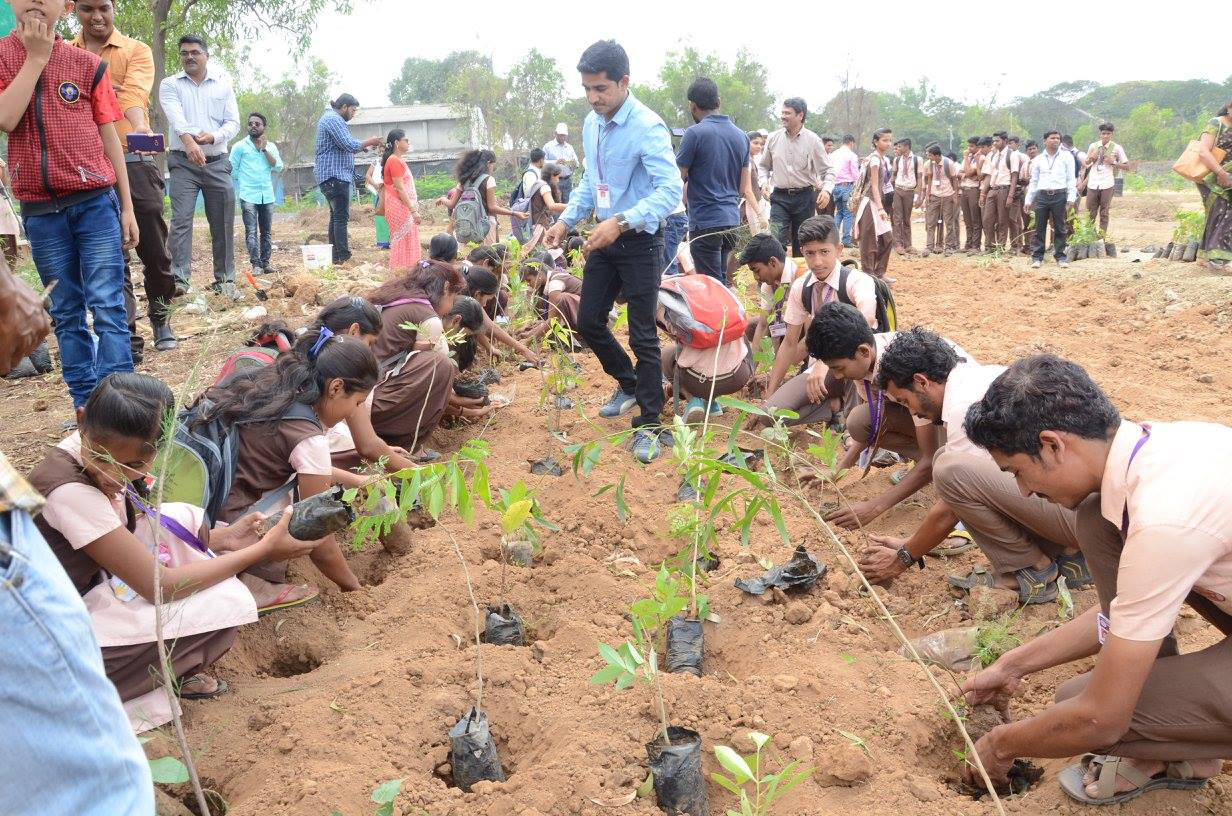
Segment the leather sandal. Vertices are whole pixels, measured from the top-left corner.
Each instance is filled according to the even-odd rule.
[[[1057,557],[1056,561],[1060,575],[1065,577],[1067,587],[1071,589],[1081,588],[1093,584],[1094,580],[1090,572],[1084,555],[1080,552],[1073,555],[1063,554]]]
[[[1055,600],[1058,594],[1056,580],[1059,573],[1056,562],[1041,570],[1024,568],[1013,573],[1019,584],[1018,592],[1020,605],[1047,603]],[[967,576],[958,576],[952,575],[947,577],[948,583],[953,587],[969,590],[977,586],[996,587],[995,577],[984,566],[975,567]]]
[[[1208,780],[1193,778],[1192,766],[1187,761],[1165,763],[1165,771],[1152,777],[1147,776],[1120,757],[1104,755],[1086,754],[1080,762],[1064,769],[1058,776],[1058,783],[1068,797],[1083,804],[1096,805],[1118,804],[1134,799],[1149,791],[1158,789],[1195,790],[1204,787]],[[1083,779],[1092,764],[1099,766],[1096,781],[1097,796],[1093,797],[1087,795]],[[1116,792],[1116,780],[1118,776],[1136,786],[1128,791]]]

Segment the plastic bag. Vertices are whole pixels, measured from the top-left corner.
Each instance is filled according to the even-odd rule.
[[[924,660],[950,670],[959,671],[968,671],[978,667],[978,661],[975,656],[977,627],[961,627],[939,631],[911,640],[912,645]],[[900,649],[902,656],[910,656],[905,646]]]
[[[451,743],[450,758],[455,785],[468,793],[476,782],[487,780],[504,782],[506,777],[501,765],[496,746],[492,739],[486,715],[478,712],[473,707],[447,732]]]
[[[666,670],[671,673],[687,673],[697,676],[701,676],[704,645],[704,635],[702,621],[677,616],[667,620],[666,631]]]
[[[760,576],[749,579],[736,579],[735,586],[745,592],[755,595],[763,595],[771,586],[786,590],[806,588],[813,585],[826,571],[826,567],[822,564],[801,545],[795,551],[792,558],[787,563],[767,570]]]
[[[520,646],[524,645],[525,639],[523,622],[510,605],[505,604],[498,607],[489,607],[485,622],[485,628],[482,638],[483,642],[495,645],[511,645]]]
[[[668,814],[687,814],[691,816],[709,816],[704,774],[702,773],[701,738],[697,732],[686,728],[670,726],[667,731],[671,746],[665,745],[660,734],[646,746],[658,806]]]

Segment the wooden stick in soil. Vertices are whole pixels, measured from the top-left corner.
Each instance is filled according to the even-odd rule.
[[[476,705],[476,711],[478,715],[482,716],[483,683],[481,637],[480,627],[481,611],[475,595],[466,560],[452,532],[446,529],[446,533],[462,566],[469,596],[475,611],[476,662],[476,670],[478,682],[478,689]]]
[[[696,620],[698,616],[697,595],[697,562],[701,532],[699,526],[695,523],[694,536],[690,569],[691,586],[690,619]],[[714,398],[714,393],[716,385],[719,356],[722,343],[716,344],[708,397],[706,402],[702,429],[700,439],[700,444],[705,445],[711,415],[710,406]],[[727,319],[727,312],[725,308],[719,332],[720,341],[725,330]],[[700,495],[700,483],[694,490]],[[698,500],[694,499],[694,505],[698,505]],[[695,520],[701,515],[695,514]]]

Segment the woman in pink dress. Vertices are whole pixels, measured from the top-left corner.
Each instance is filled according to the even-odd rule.
[[[416,266],[422,257],[418,226],[421,220],[414,181],[403,157],[410,148],[409,140],[402,129],[393,129],[387,136],[383,161],[384,186],[382,190],[383,213],[388,223],[390,234],[390,270],[407,271]]]

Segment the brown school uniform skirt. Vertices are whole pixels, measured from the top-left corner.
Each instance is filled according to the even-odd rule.
[[[101,649],[106,675],[116,687],[122,701],[135,699],[161,685],[161,674],[156,642],[123,646],[105,647]],[[215,631],[180,637],[168,642],[169,655],[172,665],[172,673],[175,678],[186,679],[208,668],[231,648],[238,633],[238,626]]]
[[[377,386],[373,396],[371,419],[374,430],[388,444],[399,446],[411,452],[422,444],[439,422],[447,405],[457,371],[456,367],[446,356],[434,351],[421,351],[411,355],[399,371]]]

